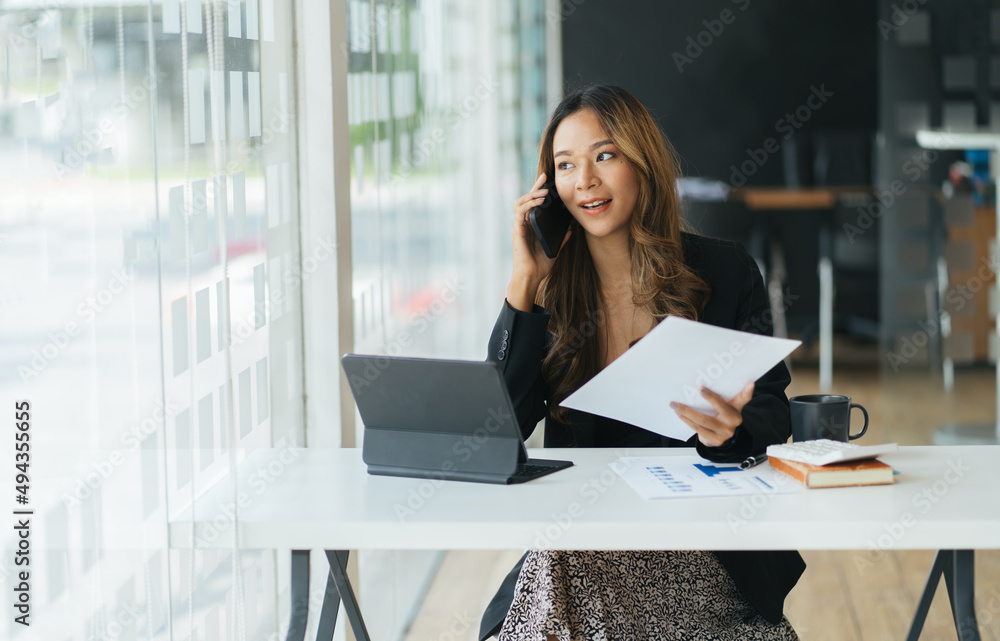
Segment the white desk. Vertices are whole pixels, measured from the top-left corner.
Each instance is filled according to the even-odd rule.
[[[690,455],[691,449],[534,449],[531,456],[574,460],[575,466],[523,485],[505,486],[367,475],[359,450],[285,450],[280,474],[263,483],[259,472],[280,455],[271,449],[254,452],[238,468],[240,539],[246,548],[293,549],[293,601],[308,603],[302,589],[308,590],[308,549],[325,549],[332,568],[320,623],[321,638],[331,638],[338,600],[341,595],[358,638],[367,638],[344,569],[349,549],[510,549],[514,548],[593,549],[803,550],[941,549],[909,636],[915,640],[940,575],[945,575],[958,623],[974,616],[972,605],[972,549],[1000,549],[1000,446],[938,447],[902,447],[899,452],[881,457],[899,471],[895,485],[807,490],[794,494],[644,501],[607,466],[619,456]],[[169,523],[170,547],[197,547],[226,546],[232,539],[231,490],[226,480],[196,501],[193,528],[189,510]],[[306,612],[300,611],[301,619],[292,622],[288,638],[303,639]],[[972,639],[967,622],[962,640]]]

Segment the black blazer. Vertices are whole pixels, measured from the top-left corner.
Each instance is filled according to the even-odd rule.
[[[725,447],[705,447],[694,435],[687,442],[669,438],[623,423],[570,409],[568,426],[549,419],[546,424],[544,447],[696,447],[698,454],[715,462],[738,462],[772,444],[785,442],[790,434],[788,402],[784,391],[791,379],[783,361],[756,382],[752,399],[742,409],[743,422],[737,429],[734,441]],[[710,285],[711,294],[700,321],[721,327],[772,335],[772,318],[769,301],[758,267],[738,243],[684,233],[682,240],[686,262]],[[490,337],[487,359],[500,365],[525,439],[547,414],[546,401],[549,391],[541,375],[541,364],[550,347],[551,337],[546,330],[550,313],[536,305],[531,313],[518,310],[505,303]],[[714,552],[749,602],[770,622],[779,623],[782,617],[784,599],[806,567],[797,551],[719,551]],[[513,600],[513,591],[524,557],[510,572],[482,616],[480,640],[498,632]]]

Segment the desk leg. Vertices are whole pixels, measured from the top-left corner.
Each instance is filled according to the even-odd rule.
[[[944,576],[958,636],[960,641],[980,641],[974,605],[974,550],[939,550],[936,555],[907,636],[907,641],[917,641],[919,637],[941,576]]]
[[[326,554],[330,567],[330,573],[328,577],[317,635],[317,641],[332,641],[339,607],[342,602],[357,641],[371,641],[368,633],[356,598],[347,575],[348,550],[326,550]]]
[[[974,603],[974,550],[954,550],[952,554],[952,567],[945,569],[945,580],[950,599],[958,637],[960,641],[980,641]]]
[[[332,641],[339,612],[340,603],[339,592],[333,579],[332,573],[328,573],[327,581],[324,596],[316,637],[317,641]]]
[[[287,641],[304,641],[305,637],[308,613],[308,601],[310,566],[310,550],[292,550],[291,569],[291,608],[289,626],[286,637]]]

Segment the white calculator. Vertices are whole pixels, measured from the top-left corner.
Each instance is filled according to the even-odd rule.
[[[765,453],[769,456],[819,466],[836,463],[874,458],[880,455],[898,450],[897,443],[863,446],[850,443],[825,439],[816,439],[768,446]]]

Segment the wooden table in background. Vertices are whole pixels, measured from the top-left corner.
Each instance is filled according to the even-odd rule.
[[[803,210],[822,214],[820,231],[819,254],[817,260],[820,302],[819,317],[819,391],[829,392],[832,384],[833,350],[833,287],[832,242],[829,216],[840,199],[849,194],[854,195],[870,196],[873,192],[872,186],[838,186],[807,188],[757,187],[739,188],[730,192],[730,199],[741,200],[753,211]]]

